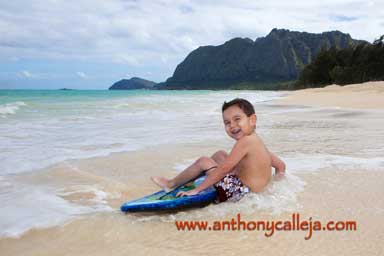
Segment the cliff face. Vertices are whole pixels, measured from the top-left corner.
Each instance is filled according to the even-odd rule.
[[[152,89],[156,83],[151,81],[136,77],[134,77],[130,79],[123,79],[113,84],[109,89],[110,90],[123,90],[142,89]]]
[[[211,89],[226,88],[226,85],[243,82],[270,82],[285,81],[297,79],[300,72],[317,54],[323,48],[327,49],[334,47],[341,49],[358,44],[360,41],[352,39],[350,35],[338,31],[326,32],[320,34],[316,34],[303,32],[297,32],[281,29],[274,29],[265,37],[258,38],[254,41],[247,38],[235,38],[219,46],[206,46],[200,47],[189,54],[183,62],[178,65],[172,77],[168,78],[166,82],[155,86],[164,89]]]

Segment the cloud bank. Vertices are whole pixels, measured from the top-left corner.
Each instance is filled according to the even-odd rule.
[[[29,74],[52,72],[56,78],[68,73],[74,74],[73,78],[83,79],[93,77],[101,81],[114,80],[106,74],[117,76],[128,74],[137,75],[160,82],[171,76],[177,64],[181,62],[189,52],[202,45],[219,45],[234,37],[248,37],[254,40],[258,37],[266,35],[274,27],[300,31],[319,32],[334,30],[350,33],[353,38],[366,40],[371,42],[383,32],[384,16],[384,1],[372,1],[335,0],[311,1],[298,0],[288,1],[245,1],[159,0],[123,0],[118,1],[86,0],[71,1],[55,0],[32,0],[28,1],[14,0],[0,3],[0,69],[0,82],[6,73],[9,80],[13,74],[19,74],[27,69]],[[59,63],[55,72],[45,70],[52,62]],[[105,73],[95,70],[97,65],[102,65]],[[69,63],[77,63],[76,69],[72,70]],[[24,79],[34,78],[24,73]],[[26,64],[30,64],[34,70],[30,71]],[[33,61],[39,61],[38,70]]]

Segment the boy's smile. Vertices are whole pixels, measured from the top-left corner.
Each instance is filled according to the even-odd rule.
[[[223,113],[223,118],[226,132],[232,139],[238,140],[243,137],[252,134],[256,126],[256,117],[254,114],[248,117],[241,108],[240,109],[237,105],[233,105],[225,110]]]

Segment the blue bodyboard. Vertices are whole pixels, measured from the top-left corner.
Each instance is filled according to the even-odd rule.
[[[143,212],[166,211],[170,211],[179,210],[192,207],[202,207],[212,202],[216,199],[217,194],[216,190],[212,187],[208,188],[196,195],[180,197],[176,197],[176,194],[180,191],[187,191],[192,189],[202,183],[205,177],[203,177],[194,181],[194,184],[190,186],[182,186],[176,189],[168,194],[163,190],[147,196],[131,201],[124,203],[121,207],[121,211],[126,212]]]

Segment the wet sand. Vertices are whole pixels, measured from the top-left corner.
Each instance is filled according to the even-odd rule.
[[[100,213],[78,219],[59,227],[29,231],[20,238],[16,239],[0,239],[0,250],[3,255],[151,255],[189,255],[198,253],[210,255],[235,255],[239,253],[246,254],[256,249],[259,253],[269,253],[275,255],[378,255],[384,251],[382,225],[384,221],[384,201],[382,197],[384,178],[382,171],[345,171],[335,172],[331,170],[324,170],[321,172],[299,175],[306,183],[305,190],[298,197],[302,207],[294,212],[300,213],[302,220],[311,218],[324,222],[332,220],[337,221],[351,220],[357,222],[357,231],[322,231],[314,232],[309,240],[305,240],[309,235],[307,231],[285,231],[276,232],[270,237],[265,237],[264,232],[250,231],[177,231],[172,218],[162,221],[157,218],[139,221],[135,220],[136,216],[125,215],[117,211],[110,213]],[[262,211],[252,214],[241,214],[242,220],[290,220],[292,212],[288,212],[272,215],[266,211]],[[175,219],[186,220],[229,220],[236,216],[236,210],[232,213],[221,217],[212,217],[207,214],[197,215],[179,214]]]

